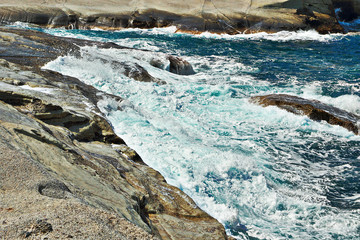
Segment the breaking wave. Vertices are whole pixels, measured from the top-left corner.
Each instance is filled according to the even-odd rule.
[[[197,36],[176,32],[175,28],[145,30],[129,29],[117,32],[66,30],[44,30],[55,35],[116,42],[122,45],[156,51],[149,52],[127,49],[99,49],[95,47],[82,47],[80,56],[63,56],[47,64],[45,68],[75,77],[102,90],[123,97],[122,112],[115,109],[111,102],[101,101],[98,106],[108,117],[121,137],[140,154],[145,162],[162,173],[168,182],[178,187],[191,196],[199,206],[223,223],[229,233],[239,239],[257,238],[264,239],[358,239],[360,235],[360,137],[340,127],[313,121],[304,116],[297,116],[275,107],[262,108],[247,101],[251,96],[274,93],[285,93],[322,101],[357,114],[360,114],[359,63],[359,50],[350,51],[360,39],[356,36],[336,35],[319,35],[311,31],[294,33],[282,32],[275,34],[244,34],[232,36],[205,33]],[[197,74],[189,76],[180,76],[152,66],[149,62],[154,58],[167,64],[165,55],[169,53],[181,55],[192,64]],[[141,65],[153,76],[168,83],[163,85],[151,82],[139,82],[125,76],[123,67],[115,62]]]

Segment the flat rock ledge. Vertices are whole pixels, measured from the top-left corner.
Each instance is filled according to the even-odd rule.
[[[47,27],[65,27],[71,29],[77,28],[84,29],[99,28],[109,30],[128,28],[147,28],[177,26],[178,31],[194,33],[208,32],[233,34],[242,33],[268,32],[272,33],[285,30],[290,31],[316,29],[320,34],[344,32],[335,15],[335,7],[343,8],[345,13],[359,4],[344,4],[334,0],[317,1],[313,0],[293,0],[289,1],[279,0],[264,1],[260,0],[247,1],[243,0],[236,1],[228,0],[206,0],[162,1],[144,0],[136,1],[114,0],[91,1],[83,0],[37,0],[33,1],[25,0],[18,3],[8,0],[3,0],[0,4],[0,22],[9,23],[18,21],[36,24]]]
[[[114,133],[112,127],[96,105],[105,100],[120,105],[122,98],[99,91],[74,78],[40,68],[45,63],[71,51],[76,54],[80,41],[60,38],[27,30],[0,28],[0,103],[0,239],[7,239],[184,239],[227,239],[224,227],[216,220],[200,209],[193,200],[179,189],[166,183],[161,174],[145,164],[137,153],[126,145],[124,141]],[[81,44],[99,44],[83,40]]]
[[[272,95],[258,96],[252,97],[250,100],[251,102],[259,104],[265,107],[268,106],[276,106],[289,112],[299,115],[306,115],[311,119],[315,121],[325,121],[333,125],[337,125],[345,128],[351,131],[357,135],[359,134],[360,122],[360,116],[354,114],[329,105],[320,102],[316,100],[310,100],[294,96],[282,94],[270,94]]]

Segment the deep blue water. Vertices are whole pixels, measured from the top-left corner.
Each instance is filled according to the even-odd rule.
[[[340,127],[313,121],[304,116],[297,116],[275,107],[264,108],[248,102],[249,97],[273,93],[284,93],[321,101],[360,115],[360,35],[320,35],[312,31],[307,32],[226,36],[207,34],[197,36],[175,33],[173,28],[146,30],[133,29],[115,32],[54,29],[45,31],[55,35],[116,42],[121,45],[154,51],[146,53],[140,51],[99,49],[92,47],[83,47],[81,59],[71,56],[62,57],[44,67],[76,77],[102,90],[119,95],[125,99],[122,105],[123,111],[115,111],[111,102],[104,101],[99,104],[124,140],[140,154],[145,162],[162,173],[169,183],[179,187],[193,198],[199,206],[225,225],[229,234],[241,239],[253,237],[261,239],[360,239],[360,137]],[[165,53],[180,56],[192,63],[197,74],[190,76],[179,76],[151,66],[150,59],[157,59],[167,65]],[[125,77],[121,68],[115,68],[111,61],[116,61],[139,64],[147,69],[151,75],[168,82],[164,85],[139,82]],[[110,60],[104,65],[100,58]]]

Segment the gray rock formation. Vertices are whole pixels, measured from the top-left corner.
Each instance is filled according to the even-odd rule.
[[[0,18],[2,22],[12,22],[19,21],[33,23],[53,27],[64,26],[68,28],[91,28],[116,29],[132,27],[145,28],[175,26],[181,31],[186,31],[196,33],[206,31],[232,34],[242,32],[256,32],[260,31],[275,32],[283,30],[315,29],[321,33],[336,32],[342,32],[343,28],[339,24],[336,18],[332,0],[317,1],[313,0],[242,0],[238,1],[228,0],[185,0],[180,2],[172,0],[168,1],[141,0],[137,1],[113,0],[92,1],[84,0],[64,0],[60,2],[56,0],[37,0],[33,1],[25,0],[18,3],[8,0],[2,0],[0,6]]]
[[[139,155],[125,144],[123,140],[114,133],[112,128],[97,106],[99,101],[107,99],[120,103],[121,98],[102,92],[75,79],[58,73],[40,68],[44,63],[70,51],[76,54],[80,45],[89,44],[100,44],[87,41],[60,38],[27,30],[1,28],[0,33],[0,100],[0,217],[0,239],[15,239],[25,237],[32,239],[54,238],[99,239],[227,239],[224,228],[219,222],[197,207],[193,200],[177,188],[166,183],[161,174],[144,164]],[[102,47],[116,47],[105,43]]]
[[[273,95],[257,96],[253,97],[249,100],[263,106],[276,106],[282,109],[284,109],[292,113],[300,115],[307,115],[311,119],[317,121],[325,121],[333,125],[338,125],[343,127],[355,133],[355,134],[359,134],[360,122],[360,117],[352,113],[347,112],[338,108],[325,104],[315,100],[310,100],[294,96],[282,94],[271,94]]]

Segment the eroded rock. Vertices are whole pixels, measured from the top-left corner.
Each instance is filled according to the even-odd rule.
[[[355,133],[355,134],[359,134],[360,121],[360,117],[354,114],[329,105],[320,102],[316,100],[310,100],[294,96],[282,94],[271,94],[273,95],[258,96],[252,97],[249,101],[259,104],[263,106],[276,106],[298,115],[307,115],[311,119],[317,121],[325,121],[333,125],[338,125],[343,127]]]

